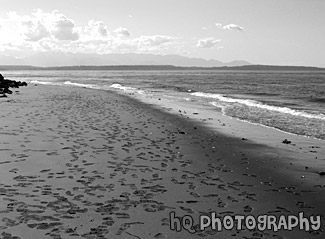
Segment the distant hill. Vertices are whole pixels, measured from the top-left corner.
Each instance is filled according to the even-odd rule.
[[[242,65],[244,66],[226,67],[218,67],[219,70],[227,70],[227,69],[232,70],[236,70],[255,71],[325,71],[325,68],[316,67],[306,66],[291,66],[271,65]]]
[[[167,65],[171,65],[185,67],[210,67],[233,66],[251,65],[251,63],[244,61],[234,61],[226,63],[216,60],[207,60],[200,58],[193,58],[177,55],[165,55],[143,54],[130,53],[120,54],[104,54],[102,55],[96,54],[66,53],[60,52],[54,52],[50,53],[38,53],[29,57],[17,59],[12,57],[4,56],[0,56],[0,65],[30,65],[44,67],[70,66],[81,65],[95,66],[96,65]]]
[[[211,70],[234,71],[234,70],[241,71],[325,71],[325,68],[312,67],[298,66],[284,66],[262,65],[254,65],[238,66],[230,67],[226,66],[220,67],[184,67],[169,65],[117,65],[89,66],[85,65],[75,66],[43,67],[39,67],[27,65],[0,65],[0,71],[13,70],[94,70],[110,70],[121,71],[125,70],[154,71],[161,71],[166,70],[170,71],[177,70]]]

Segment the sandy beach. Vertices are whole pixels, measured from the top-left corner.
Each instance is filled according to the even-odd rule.
[[[142,238],[324,238],[325,218],[324,200],[325,196],[325,150],[323,141],[287,134],[271,129],[246,123],[220,115],[206,115],[203,109],[192,109],[185,105],[175,105],[167,99],[136,99],[111,91],[95,90],[78,87],[47,86],[31,84],[6,98],[1,98],[0,129],[0,231],[2,238]],[[238,229],[238,220],[232,225],[225,225],[219,232],[206,224],[213,213],[220,218],[226,218],[231,222],[230,217],[241,216],[257,219],[261,215],[277,218],[303,215],[307,222],[300,229],[297,225],[290,229],[284,221],[281,225],[269,223],[270,229],[261,230],[257,227]],[[319,224],[310,222],[310,216],[316,220],[317,215],[320,219]],[[291,140],[290,144],[281,143],[285,139]]]

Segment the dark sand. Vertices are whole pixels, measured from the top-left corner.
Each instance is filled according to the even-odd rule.
[[[293,145],[284,145],[278,141],[279,148],[270,147],[237,137],[231,137],[210,128],[205,120],[188,119],[184,113],[178,116],[154,108],[123,95],[110,92],[71,87],[39,86],[30,85],[16,94],[0,100],[1,111],[0,116],[0,236],[4,238],[175,238],[324,238],[325,190],[325,176],[321,176],[316,162],[309,166],[303,166],[303,158],[311,154],[317,155],[321,166],[324,160],[323,148],[306,144],[299,149],[292,150]],[[201,232],[198,226],[200,215],[207,215],[213,212],[222,217],[228,215],[296,215],[303,211],[305,216],[322,215],[321,230],[307,232],[296,228],[292,231],[282,230],[275,232],[271,230],[224,230],[220,232],[208,228]],[[170,230],[169,215],[172,211],[178,216],[192,215],[194,221],[192,229],[197,231],[192,234],[185,230],[178,232]],[[292,151],[300,155],[298,160]]]

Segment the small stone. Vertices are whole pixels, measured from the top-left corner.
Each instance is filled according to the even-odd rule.
[[[290,141],[286,139],[285,138],[282,142],[282,143],[287,144],[291,144],[291,141]]]

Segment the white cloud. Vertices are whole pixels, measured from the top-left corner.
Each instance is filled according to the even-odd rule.
[[[235,24],[231,24],[225,25],[224,26],[220,23],[216,23],[215,25],[217,25],[215,26],[223,30],[230,30],[243,31],[244,29],[244,28],[240,26]]]
[[[80,53],[95,53],[102,54],[124,52],[134,52],[138,53],[145,52],[150,52],[159,53],[170,50],[178,44],[175,37],[163,35],[144,35],[131,38],[128,28],[121,27],[110,31],[115,34],[110,34],[108,27],[104,22],[96,20],[89,20],[86,26],[77,26],[74,21],[61,13],[57,11],[49,12],[44,12],[40,8],[27,15],[21,15],[15,12],[10,12],[6,18],[0,17],[0,52],[19,57],[36,54],[34,52],[47,52],[56,51]]]
[[[171,41],[172,39],[173,41],[173,37],[169,36],[159,35],[155,35],[151,36],[142,36],[134,40],[137,41],[140,45],[147,46],[157,46]]]
[[[55,27],[52,33],[55,37],[56,39],[61,40],[72,40],[70,41],[78,40],[79,38],[79,33],[78,33],[72,20],[65,18],[67,17],[61,16],[55,23],[54,25]]]
[[[34,44],[36,48],[38,45],[38,50],[41,51],[58,51],[59,49],[59,45],[52,41],[53,40],[47,39],[43,39],[39,41],[38,44]]]
[[[99,54],[118,53],[125,53],[134,52],[138,53],[145,52],[152,52],[156,53],[160,52],[168,47],[168,43],[175,38],[168,36],[155,35],[151,36],[142,36],[135,38],[122,38],[111,35],[106,38],[100,39],[91,38],[87,39],[82,37],[77,41],[65,42],[65,43],[41,40],[42,41],[37,42],[40,51],[46,51],[52,49],[59,51],[79,53],[95,53]]]
[[[136,53],[145,52],[154,52],[156,53],[160,51],[164,50],[168,48],[170,43],[174,38],[170,36],[158,35],[154,35],[150,36],[141,36],[136,38],[130,39],[131,38],[126,39],[120,38],[113,38],[111,42],[110,43],[110,50],[114,52],[138,52]]]
[[[15,12],[10,12],[8,13],[9,19],[5,19],[5,21],[8,25],[6,30],[8,35],[10,34],[14,35],[9,31],[12,30],[16,30],[16,37],[22,38],[23,40],[30,41],[37,41],[45,37],[49,37],[50,36],[50,32],[46,29],[46,27],[42,21],[35,16],[34,15],[30,16],[26,15],[24,16],[20,16]],[[35,10],[34,14],[38,13]]]
[[[43,24],[39,21],[35,19],[29,19],[31,20],[21,22],[21,26],[23,27],[23,31],[22,32],[26,39],[26,40],[31,41],[38,41],[43,38],[51,36],[50,35],[50,33]]]
[[[101,21],[90,20],[89,19],[88,24],[85,28],[85,33],[90,35],[94,37],[101,36],[101,37],[105,37],[109,35],[108,27]]]
[[[222,29],[226,30],[230,30],[243,31],[244,29],[244,28],[238,25],[234,24],[229,24],[222,27]]]
[[[53,38],[59,40],[77,40],[79,37],[78,29],[76,27],[73,21],[57,11],[50,12],[45,12],[41,9],[37,9],[30,15],[19,16],[16,12],[9,12],[8,16],[10,21],[14,21],[19,25],[18,29],[19,33],[25,40],[30,41],[38,41],[44,38]]]
[[[222,24],[220,23],[216,23],[216,26],[219,28],[223,27],[222,26]]]
[[[221,41],[220,39],[208,38],[203,38],[205,39],[200,39],[197,44],[196,47],[203,48],[211,48],[215,46],[215,45]]]
[[[119,36],[123,36],[126,37],[130,36],[130,34],[128,30],[128,29],[121,27],[120,27],[116,29],[115,28],[114,33],[115,33],[119,35]]]

